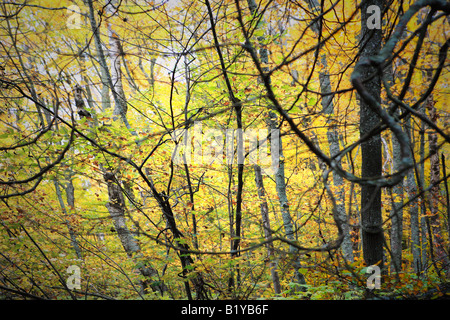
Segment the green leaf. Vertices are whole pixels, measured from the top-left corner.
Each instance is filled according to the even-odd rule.
[[[309,98],[307,103],[309,107],[310,106],[314,106],[317,102],[317,99],[313,98]]]

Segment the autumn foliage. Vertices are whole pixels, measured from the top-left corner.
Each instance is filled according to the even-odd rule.
[[[450,275],[448,161],[450,155],[449,88],[449,5],[443,1],[386,1],[381,11],[381,54],[367,64],[373,66],[373,76],[382,75],[379,105],[393,124],[377,114],[370,137],[380,134],[382,178],[389,182],[399,177],[394,186],[372,181],[381,191],[381,205],[383,253],[380,288],[369,290],[366,256],[363,249],[361,212],[373,204],[361,202],[361,186],[376,177],[362,177],[360,106],[365,97],[355,80],[363,44],[370,46],[371,38],[361,33],[360,1],[247,1],[239,0],[173,1],[68,1],[32,0],[0,3],[0,201],[0,299],[283,299],[361,299],[369,297],[435,298],[443,295],[438,289],[431,296],[426,294],[447,282]],[[240,155],[238,133],[258,132],[257,144],[247,135]],[[401,153],[402,141],[395,140],[397,126],[408,140],[406,155]],[[76,283],[69,267],[78,266],[80,278]],[[382,51],[392,42],[391,52]],[[252,159],[255,149],[262,154]],[[275,171],[270,165],[277,160]]]

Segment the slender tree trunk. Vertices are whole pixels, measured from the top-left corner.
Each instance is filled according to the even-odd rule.
[[[78,62],[80,67],[80,80],[84,81],[85,86],[84,87],[86,93],[87,101],[90,110],[95,110],[94,101],[92,95],[92,93],[90,87],[92,83],[92,82],[89,77],[86,73],[86,63],[87,57],[88,55],[84,52],[82,52],[79,56]],[[75,49],[77,53],[81,52],[82,48],[81,48],[77,46],[74,50],[74,54],[75,53]],[[88,46],[87,40],[85,45]],[[109,95],[108,98],[109,100]]]
[[[413,263],[414,271],[419,275],[422,271],[421,252],[420,245],[421,247],[420,236],[419,211],[418,203],[416,199],[409,204],[410,221],[411,235],[411,250],[413,257]],[[417,195],[417,185],[415,179],[415,168],[408,171],[406,179],[406,190],[409,201],[410,200]],[[414,133],[413,129],[411,126],[411,119],[408,117],[405,128],[409,135],[410,141],[413,141],[412,137]],[[414,142],[411,147],[414,148]],[[414,154],[414,149],[412,149],[412,153]]]
[[[228,216],[229,224],[230,246],[230,252],[232,252],[231,256],[233,257],[233,240],[235,236],[234,221],[234,212],[233,201],[234,193],[232,190],[232,184],[234,184],[233,177],[233,169],[231,165],[227,169],[228,177],[229,181],[227,191],[227,200]],[[234,287],[234,270],[230,269],[230,275],[228,281],[228,292],[231,294]]]
[[[330,75],[329,76],[327,57],[323,51],[315,51],[320,53],[320,62],[322,66],[319,71],[319,76],[320,88],[322,96],[321,105],[322,103],[322,111],[327,117],[327,139],[329,144],[330,156],[332,157],[339,153],[340,149],[339,140],[339,133],[336,124],[336,120],[333,116],[335,111],[333,99],[334,95],[330,94],[332,91]],[[336,207],[343,231],[344,237],[341,247],[344,258],[348,263],[352,263],[354,261],[353,250],[353,246],[350,235],[349,219],[346,212],[345,203],[345,196],[344,181],[342,177],[334,172],[333,173],[333,184],[336,188]],[[312,12],[321,13],[321,7],[318,0],[307,0],[306,2]],[[321,32],[319,20],[310,27],[318,37]]]
[[[263,181],[263,179],[260,166],[255,164],[254,167],[255,175],[255,179],[258,195],[260,201],[260,205],[262,221],[264,232],[265,240],[269,242],[266,245],[268,253],[269,267],[271,272],[272,280],[274,286],[274,290],[276,294],[281,294],[281,286],[277,269],[277,265],[274,259],[275,254],[273,242],[271,242],[272,238],[272,231],[270,225],[269,213]]]
[[[142,258],[141,249],[133,234],[128,228],[125,215],[126,211],[126,206],[122,190],[119,183],[113,173],[107,171],[104,175],[105,182],[107,183],[109,201],[106,205],[113,223],[116,232],[128,257],[135,259]],[[145,290],[149,284],[154,291],[163,292],[163,288],[153,283],[159,279],[158,273],[147,261],[144,266],[139,267],[139,272],[148,279],[141,283],[142,287],[142,291],[141,294],[145,293]]]
[[[82,259],[82,255],[80,246],[76,237],[76,234],[69,220],[67,219],[71,213],[75,208],[75,201],[74,188],[72,178],[73,173],[70,167],[66,171],[66,177],[68,181],[65,187],[67,204],[68,204],[68,210],[66,206],[65,206],[60,187],[60,184],[56,176],[53,180],[58,200],[63,213],[65,217],[65,222],[69,231],[69,235],[71,240],[71,244],[75,252],[78,259]],[[56,123],[55,126],[56,130],[58,130],[58,126]]]
[[[128,107],[127,106],[127,102],[123,88],[121,63],[123,52],[119,37],[115,31],[112,28],[110,24],[108,24],[109,43],[110,47],[111,69],[111,80],[113,85],[112,90],[116,92],[117,98],[113,113],[113,115],[121,115],[123,119],[126,116]],[[113,11],[114,13],[111,3],[107,7],[107,12]]]
[[[236,257],[240,255],[239,250],[241,237],[242,209],[243,178],[244,162],[244,150],[242,115],[242,102],[235,95],[227,72],[218,37],[216,31],[215,22],[211,6],[209,0],[205,0],[205,4],[207,8],[209,19],[214,40],[214,44],[219,60],[222,73],[226,86],[228,97],[232,105],[236,115],[237,129],[237,170],[238,168],[237,179],[236,208],[234,219],[230,215],[230,231],[232,239],[231,250],[231,256]],[[229,292],[234,286],[234,275],[229,280]],[[237,274],[237,280],[238,286],[240,281],[239,265],[236,266]],[[234,223],[234,231],[233,228],[233,221]]]
[[[183,152],[183,159],[184,167],[186,175],[186,181],[188,186],[190,202],[191,206],[186,209],[190,211],[188,216],[191,216],[192,221],[193,233],[193,242],[194,248],[198,250],[199,248],[198,242],[197,225],[194,198],[194,194],[191,181],[191,177],[188,165],[185,156],[185,152]],[[186,124],[185,128],[186,132],[189,128],[188,121],[188,108],[191,98],[190,94],[191,90],[191,75],[189,65],[187,61],[187,57],[186,56],[184,61],[185,73],[186,91],[185,98],[184,113],[184,117]],[[152,60],[154,63],[154,58]]]
[[[421,217],[420,221],[421,227],[421,239],[422,243],[421,248],[421,260],[422,264],[421,269],[424,270],[426,269],[427,261],[427,247],[428,243],[427,236],[427,219],[426,214],[427,216],[426,205],[426,197],[423,193],[423,191],[426,187],[425,182],[425,125],[422,121],[421,125],[420,136],[420,154],[419,177],[420,189],[418,189],[422,192],[421,211]]]
[[[23,72],[22,79],[26,84],[27,82],[27,87],[32,97],[35,102],[35,106],[36,108],[39,121],[39,126],[43,128],[46,126],[45,122],[40,105],[35,101],[40,102],[42,101],[38,96],[35,89],[33,80],[31,78],[28,71],[33,69],[33,66],[29,58],[26,63],[22,57],[29,52],[29,47],[26,45],[23,46],[22,50],[19,50],[17,46],[17,42],[15,38],[16,34],[13,34],[12,28],[10,23],[10,19],[5,19],[7,26],[9,35],[11,38],[11,43],[16,55],[22,71]]]
[[[404,196],[403,191],[403,180],[389,190],[391,197],[391,205],[390,216],[391,226],[389,230],[390,234],[390,243],[391,263],[391,272],[400,272],[402,269],[402,246],[403,224],[403,200]],[[398,172],[401,168],[401,146],[394,133],[391,132],[392,152],[392,159],[391,172]],[[394,84],[394,73],[391,62],[384,70],[384,77],[390,87]],[[382,140],[385,146],[385,154],[389,157],[389,146],[383,138]],[[386,98],[383,102],[388,105],[390,101]],[[398,116],[399,112],[397,107],[394,116]],[[386,164],[388,158],[385,161]]]
[[[290,213],[286,189],[285,173],[283,155],[282,140],[279,134],[278,146],[279,148],[278,152],[272,152],[272,163],[278,163],[279,165],[275,174],[276,191],[279,199],[280,207],[286,238],[292,241],[295,241],[295,235],[292,220]],[[299,273],[300,263],[298,256],[298,249],[289,244],[289,251],[294,269],[294,279],[296,283],[302,284],[306,284],[303,274]],[[269,51],[263,44],[265,37],[261,36],[257,38],[261,45],[259,52],[260,60],[263,65],[269,63]],[[279,130],[277,120],[277,116],[274,112],[270,111],[267,114],[267,120],[270,130]],[[252,15],[256,14],[257,6],[255,0],[248,0],[249,9]],[[274,159],[273,156],[278,157],[278,159]],[[267,67],[263,67],[264,70],[267,70]],[[272,148],[276,146],[271,146]]]
[[[143,50],[140,50],[140,53],[138,59],[138,65],[141,71],[144,75],[150,87],[153,88],[154,86],[154,70],[156,62],[156,58],[155,57],[151,57],[150,60],[150,75],[147,73],[142,62]]]
[[[272,157],[277,156],[279,159],[272,159],[272,163],[278,162],[279,164],[278,168],[275,174],[275,179],[276,189],[278,197],[286,238],[291,241],[295,241],[295,233],[289,207],[286,189],[284,162],[283,149],[281,135],[279,135],[278,145],[279,149],[278,154],[272,150]],[[298,256],[298,249],[291,245],[289,245],[290,258],[292,259],[292,264],[294,268],[294,278],[296,283],[302,284],[306,284],[303,274],[299,272],[300,266],[300,262]],[[270,130],[278,130],[277,117],[275,113],[269,111],[269,126]],[[271,148],[276,147],[272,145]]]
[[[109,95],[110,85],[110,79],[107,62],[102,45],[98,29],[100,26],[96,23],[94,10],[92,0],[83,0],[89,8],[89,12],[88,13],[91,26],[94,36],[94,41],[98,58],[98,61],[100,65],[100,77],[102,84],[101,94],[102,100],[102,108],[105,112],[110,106],[110,99]]]
[[[151,179],[147,178],[149,172],[147,172],[147,176],[143,176],[146,183],[150,188],[154,197],[162,211],[164,217],[166,221],[167,225],[173,236],[174,242],[178,250],[178,254],[182,267],[182,271],[183,277],[187,278],[191,271],[194,262],[189,251],[191,250],[188,244],[184,241],[184,236],[177,227],[177,223],[175,219],[169,199],[165,193],[157,191]],[[201,273],[196,273],[189,276],[189,278],[193,285],[197,295],[196,299],[200,300],[204,299],[208,299],[208,293],[203,277]],[[185,286],[189,301],[193,299],[188,281],[185,281]]]
[[[126,57],[124,52],[123,51],[122,47],[120,47],[121,49],[121,54],[122,60],[126,73],[126,79],[134,93],[137,90],[139,90],[139,88],[134,79],[135,78],[133,73],[130,70],[129,65],[130,63]],[[119,44],[120,46],[120,41]]]
[[[71,244],[76,254],[77,258],[78,259],[82,259],[81,249],[80,248],[74,231],[72,226],[67,218],[69,214],[63,200],[62,193],[60,187],[59,181],[55,178],[53,180],[57,196],[63,213],[65,217],[65,222],[69,231],[69,235],[71,240]],[[73,203],[69,203],[69,200],[68,203],[69,207],[74,208]],[[67,200],[72,199],[74,198],[68,195],[70,194],[67,194]]]
[[[115,84],[113,81],[106,62],[99,31],[99,27],[95,19],[95,12],[92,0],[85,0],[89,8],[88,14],[95,44],[98,56],[98,60],[105,77],[108,85],[112,92],[115,103],[115,114],[120,114],[121,119],[132,135],[138,135],[132,129],[126,117],[126,101],[121,81],[118,74],[121,74],[120,67],[120,59],[116,59],[116,63],[118,61],[119,65],[113,63],[114,67],[114,72],[116,73]],[[114,49],[114,54],[120,55],[120,42],[113,39],[112,44],[112,49]],[[111,11],[110,6],[112,6],[111,1],[107,1],[108,10]]]
[[[403,224],[403,211],[402,207],[403,203],[403,180],[392,188],[392,195],[393,199],[391,213],[390,212],[391,224],[390,235],[391,255],[392,253],[391,271],[400,272],[402,269],[402,246]],[[401,158],[400,145],[397,138],[392,134],[393,166],[395,173],[400,169]]]
[[[333,173],[333,183],[336,188],[336,208],[340,221],[344,236],[341,247],[344,258],[348,263],[352,263],[354,261],[353,250],[353,246],[350,235],[349,219],[346,212],[345,203],[345,196],[344,181],[342,177],[334,172]],[[339,153],[340,150],[339,145],[339,134],[336,125],[332,122],[336,121],[330,117],[327,121],[328,126],[327,135],[331,157]],[[331,92],[331,88],[329,74],[324,74],[321,72],[322,76],[321,87],[322,94],[329,92]],[[328,115],[333,114],[334,108],[332,99],[322,100],[323,112]],[[323,54],[322,59],[323,69],[327,67],[326,58]]]
[[[125,204],[121,188],[113,173],[109,172],[105,172],[104,177],[108,187],[108,191],[109,201],[106,205],[112,219],[116,231],[125,251],[129,257],[136,259],[141,256],[140,246],[128,228],[125,217]],[[113,83],[106,61],[100,37],[99,28],[96,22],[93,4],[92,0],[86,0],[89,10],[88,14],[98,55],[98,59],[101,70],[101,77],[112,90],[115,103],[115,110],[119,108],[121,119],[132,134],[135,134],[128,123],[126,116],[126,108],[124,111],[124,107],[126,103],[120,76],[120,65],[112,64],[119,69],[114,69],[116,85],[120,80],[120,87],[116,87]],[[162,289],[152,283],[151,278],[159,276],[157,272],[147,261],[145,266],[139,268],[139,272],[144,276],[149,279],[150,285],[154,291],[159,290],[162,292]],[[120,48],[118,39],[113,39],[113,46],[116,50],[116,55]],[[106,98],[106,94],[102,91],[102,98]],[[116,57],[119,62],[120,52]],[[147,286],[147,281],[145,281],[143,288]]]
[[[448,179],[446,178],[444,182],[445,194],[447,209],[447,231],[449,248],[448,252],[450,253],[450,198],[448,186]],[[446,168],[446,165],[444,153],[441,154],[441,155],[443,171],[443,176],[446,177],[447,177]]]
[[[107,172],[104,176],[106,182],[107,182],[109,202],[106,205],[111,217],[116,231],[124,249],[128,256],[132,257],[136,253],[140,251],[139,245],[127,226],[125,216],[125,201],[118,181],[116,181],[116,177],[111,173]]]
[[[382,268],[384,263],[383,258],[383,247],[384,239],[382,227],[381,202],[381,189],[377,186],[365,185],[361,185],[361,218],[363,250],[363,256],[365,261],[368,266],[377,264]],[[370,15],[367,10],[369,6],[374,5],[378,6],[383,13],[384,4],[384,0],[367,0],[361,2],[361,40],[360,59],[377,54],[382,45],[382,33],[381,29],[368,29],[367,22]],[[361,174],[363,178],[372,177],[378,177],[382,175],[382,161],[381,142],[380,135],[377,134],[361,144],[362,161]],[[377,115],[371,110],[370,106],[361,99],[360,104],[360,132],[361,136],[365,134],[369,131],[378,123],[379,119]],[[381,103],[381,85],[380,76],[376,75],[372,79],[365,83],[366,88],[372,96]],[[364,67],[363,74],[363,78],[367,78],[377,71],[372,67]]]
[[[434,243],[437,263],[439,268],[443,270],[448,278],[450,278],[450,261],[445,246],[444,239],[442,233],[439,215],[439,206],[440,186],[439,182],[440,178],[440,163],[438,149],[437,133],[432,131],[429,135],[430,165],[430,184],[431,188],[430,195],[430,210],[429,219],[434,239]],[[427,98],[426,107],[428,110],[430,118],[433,123],[436,123],[437,115],[432,95]]]

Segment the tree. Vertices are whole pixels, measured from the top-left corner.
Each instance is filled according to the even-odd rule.
[[[330,116],[327,120],[328,124],[327,139],[329,144],[330,156],[333,157],[338,155],[340,150],[339,141],[339,133],[336,125],[336,121],[332,116],[335,111],[331,83],[328,67],[327,57],[323,50],[320,57],[320,62],[322,67],[319,73],[320,89],[322,97],[322,112],[326,115]],[[343,229],[344,235],[342,246],[343,255],[347,262],[351,263],[354,261],[353,256],[353,247],[350,236],[349,220],[346,213],[345,202],[345,196],[344,179],[339,175],[333,172],[333,183],[336,188],[341,189],[338,193],[337,200],[337,210],[340,217],[341,225]],[[322,23],[321,19],[318,19],[312,26],[314,31],[320,39],[322,32],[321,27]],[[307,2],[312,11],[320,13],[320,6],[317,0],[312,0]],[[319,47],[316,52],[317,54],[319,51]]]
[[[437,141],[437,134],[432,131],[429,135],[430,167],[430,201],[429,199],[430,204],[429,213],[427,217],[431,226],[432,235],[429,236],[433,238],[434,245],[436,248],[436,262],[439,263],[438,269],[439,268],[443,270],[447,278],[450,278],[450,262],[448,254],[445,251],[445,246],[441,229],[441,225],[438,212],[439,207],[440,187],[440,162]],[[431,94],[426,101],[426,109],[428,110],[431,122],[436,122],[436,110],[434,106],[433,96]],[[426,75],[431,78],[430,72]]]
[[[260,202],[261,210],[262,226],[264,231],[264,235],[267,242],[266,246],[267,246],[269,264],[274,288],[274,292],[277,294],[281,294],[281,287],[276,264],[273,260],[275,255],[275,252],[272,240],[272,230],[270,224],[269,211],[264,188],[263,179],[260,166],[254,164],[256,186],[258,189],[258,195]]]
[[[382,228],[381,201],[381,186],[373,185],[361,185],[361,213],[362,237],[364,260],[368,266],[377,264],[382,268],[384,263],[383,252],[383,245],[384,241]],[[361,6],[361,29],[360,60],[377,54],[382,44],[382,29],[369,29],[368,20],[370,16],[368,8],[373,5],[383,10],[385,6],[383,1],[362,1]],[[367,141],[361,143],[361,176],[366,178],[371,177],[378,177],[382,175],[382,164],[381,143],[380,134],[371,136]],[[360,132],[362,137],[375,127],[378,122],[378,116],[363,98],[360,102]],[[370,77],[373,78],[366,83],[365,87],[369,94],[379,103],[381,103],[381,81],[380,76],[373,67],[365,67],[362,71],[362,76],[366,79]]]
[[[289,203],[286,190],[285,167],[284,161],[282,137],[278,134],[278,140],[270,147],[274,148],[278,148],[278,150],[272,152],[272,164],[278,164],[274,174],[277,194],[279,201],[280,207],[286,238],[291,241],[295,241],[295,232],[293,222],[289,208]],[[299,284],[305,284],[306,282],[303,275],[299,271],[301,266],[298,255],[298,250],[290,244],[289,249],[294,270],[294,281]],[[265,46],[265,35],[258,36],[258,41],[261,47],[259,50],[260,61],[261,65],[269,65],[269,51]],[[269,107],[266,113],[267,117],[266,123],[267,122],[270,132],[274,132],[280,129],[276,113],[271,110],[273,108]],[[249,0],[247,3],[253,17],[257,17],[257,6],[254,0]],[[263,67],[261,71],[268,72],[268,67]],[[257,170],[255,166],[255,175],[259,174]],[[264,25],[265,23],[264,19],[260,20]],[[258,82],[262,82],[260,78]]]

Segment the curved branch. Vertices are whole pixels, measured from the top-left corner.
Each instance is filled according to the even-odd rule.
[[[49,164],[39,171],[39,172],[32,176],[28,178],[23,180],[7,181],[0,181],[0,185],[10,185],[27,183],[31,181],[35,180],[41,177],[52,168],[56,165],[60,163],[69,149],[72,144],[74,135],[74,131],[72,128],[71,133],[69,140],[67,144],[56,160],[53,163]]]

